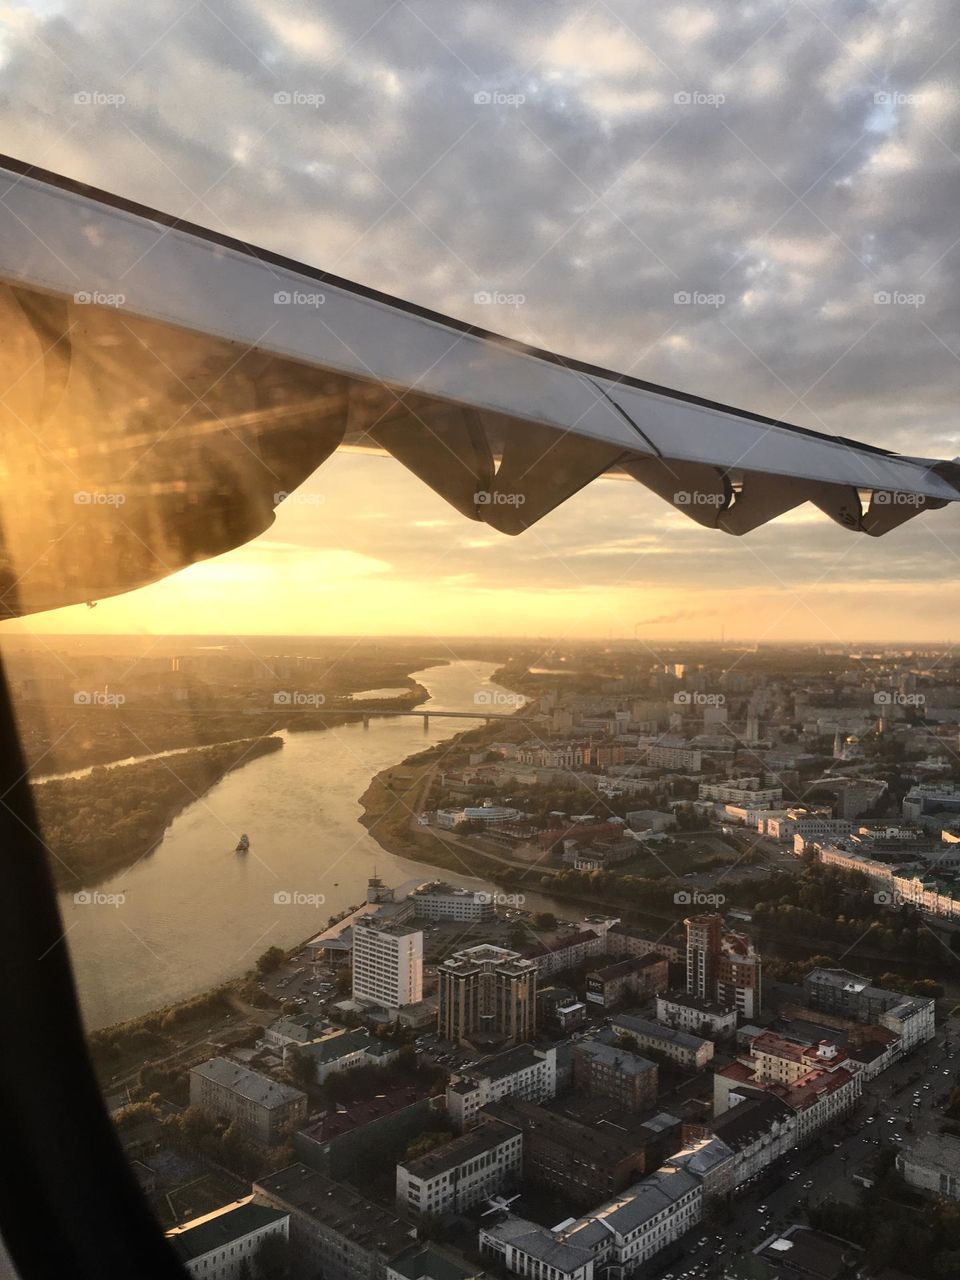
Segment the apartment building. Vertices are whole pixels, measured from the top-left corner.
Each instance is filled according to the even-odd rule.
[[[438,1029],[441,1037],[449,1041],[472,1043],[520,1043],[534,1039],[536,1020],[537,968],[531,961],[510,950],[486,944],[456,952],[437,966],[439,988]]]
[[[514,1099],[504,1099],[486,1106],[483,1116],[500,1120],[520,1130],[523,1135],[523,1176],[525,1181],[549,1188],[569,1198],[574,1205],[585,1209],[622,1191],[633,1183],[645,1171],[648,1134],[636,1135],[622,1128],[583,1123],[569,1116]]]
[[[216,1057],[193,1068],[190,1073],[190,1105],[197,1107],[209,1115],[235,1122],[249,1138],[265,1145],[275,1145],[284,1129],[303,1122],[307,1113],[307,1097],[303,1092],[234,1061],[221,1057]]]
[[[346,1183],[331,1179],[302,1164],[295,1164],[255,1182],[253,1188],[255,1201],[280,1209],[289,1215],[289,1233],[291,1252],[301,1261],[302,1274],[323,1276],[325,1280],[383,1280],[387,1265],[406,1251],[416,1238],[415,1223],[366,1199]]]
[[[586,1002],[611,1010],[629,997],[636,1001],[642,1001],[667,988],[669,984],[669,961],[663,956],[652,951],[646,955],[624,959],[589,973],[586,979]]]
[[[407,924],[395,922],[379,923],[377,916],[361,916],[355,922],[352,933],[353,953],[352,995],[354,999],[362,1003],[392,1010],[420,1002],[423,997],[423,931]]]
[[[446,1097],[448,1115],[461,1133],[479,1123],[481,1108],[502,1098],[511,1097],[534,1103],[546,1102],[555,1097],[557,1089],[557,1051],[555,1047],[539,1050],[528,1044],[522,1044],[482,1059],[452,1077],[447,1086]]]
[[[573,1079],[575,1087],[593,1096],[605,1097],[614,1100],[627,1112],[636,1113],[645,1111],[655,1106],[658,1089],[658,1069],[655,1063],[633,1052],[606,1043],[599,1039],[587,1038],[576,1043],[573,1048]]]
[[[675,1029],[712,1039],[725,1039],[734,1035],[737,1028],[738,1015],[736,1009],[716,1001],[704,1000],[681,991],[676,991],[656,996],[656,1020]]]
[[[492,893],[484,890],[471,890],[439,880],[421,885],[409,895],[408,900],[413,906],[414,916],[419,919],[434,920],[451,920],[467,923],[489,923],[496,919],[496,909]]]
[[[813,969],[804,980],[805,1002],[809,1008],[860,1022],[876,1023],[900,1036],[904,1054],[918,1044],[929,1041],[935,1034],[935,1005],[933,999],[913,996],[874,986],[865,978],[843,969]]]
[[[655,1021],[628,1014],[619,1013],[612,1016],[610,1029],[615,1035],[632,1037],[640,1050],[649,1049],[666,1055],[681,1065],[699,1070],[703,1069],[714,1056],[714,1045],[712,1041],[687,1032],[679,1031]]]
[[[398,1163],[396,1170],[396,1201],[399,1212],[416,1216],[461,1213],[492,1195],[509,1191],[518,1185],[521,1177],[523,1140],[521,1131],[510,1124],[488,1118],[480,1126],[415,1159]]]
[[[289,1214],[281,1210],[255,1203],[252,1194],[246,1198],[184,1223],[165,1234],[188,1275],[204,1280],[243,1280],[255,1271],[258,1253],[265,1240],[275,1238],[287,1245],[289,1236]]]
[[[606,1205],[571,1224],[552,1230],[509,1215],[501,1224],[480,1228],[480,1252],[516,1274],[560,1280],[590,1280],[603,1274],[628,1276],[700,1221],[703,1210],[703,1187],[700,1179],[680,1167],[665,1166],[635,1184]]]

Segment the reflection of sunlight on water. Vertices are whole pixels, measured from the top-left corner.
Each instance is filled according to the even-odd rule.
[[[367,879],[375,870],[391,885],[440,872],[386,853],[359,822],[359,799],[376,772],[472,726],[470,721],[433,720],[425,731],[422,719],[394,717],[317,732],[284,732],[283,750],[258,759],[227,776],[175,818],[156,851],[97,887],[106,896],[123,891],[123,905],[74,904],[72,891],[60,898],[87,1021],[94,1028],[153,1009],[247,971],[268,945],[290,946],[327,926],[328,917],[364,900]],[[494,664],[458,662],[414,676],[430,688],[432,709],[469,710],[478,689],[498,690],[489,680]],[[241,831],[249,833],[250,849],[242,856],[234,851]],[[274,902],[277,893],[309,896],[311,901]]]

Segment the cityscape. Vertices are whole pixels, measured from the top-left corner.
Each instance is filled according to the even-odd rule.
[[[461,1280],[516,1275],[548,1280],[767,1280],[923,1277],[954,1275],[960,1200],[960,1067],[954,1067],[960,1006],[960,708],[955,658],[948,649],[679,645],[655,660],[638,645],[472,640],[441,660],[430,641],[165,640],[146,657],[134,639],[92,636],[13,645],[7,661],[66,910],[97,921],[96,938],[135,901],[137,876],[175,859],[179,832],[234,779],[248,801],[221,836],[217,879],[200,908],[212,934],[232,876],[282,858],[257,799],[308,738],[359,758],[387,725],[402,726],[409,754],[383,757],[355,804],[358,866],[321,840],[308,864],[267,899],[244,880],[260,944],[222,981],[202,988],[194,969],[184,998],[90,1026],[90,1046],[113,1121],[141,1185],[189,1275],[217,1280],[291,1276],[294,1280]],[[98,811],[96,856],[53,817],[68,804],[81,824],[88,804]],[[172,772],[190,792],[167,804],[158,781]],[[136,805],[159,804],[152,824],[129,825]],[[149,935],[157,972],[174,962]],[[101,768],[69,769],[94,750]]]

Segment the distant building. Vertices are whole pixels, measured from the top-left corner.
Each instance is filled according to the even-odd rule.
[[[656,996],[656,1021],[677,1029],[713,1039],[724,1039],[736,1033],[738,1017],[737,1010],[716,1001],[705,1001],[681,991],[676,991]]]
[[[686,1032],[678,1031],[655,1021],[621,1013],[612,1016],[610,1031],[619,1036],[629,1036],[635,1040],[639,1049],[647,1049],[662,1054],[681,1064],[701,1071],[714,1056],[714,1045],[712,1041]]]
[[[437,966],[439,988],[438,1033],[444,1039],[457,1042],[517,1043],[531,1040],[535,1033],[536,1014],[537,970],[535,965],[515,952],[483,943],[453,954]]]
[[[900,1036],[904,1053],[935,1036],[935,1003],[932,998],[916,997],[873,986],[868,979],[843,969],[813,969],[804,980],[805,999],[809,1008],[863,1022],[875,1022]]]
[[[591,1038],[584,1038],[573,1045],[573,1077],[575,1086],[587,1093],[613,1099],[628,1112],[636,1113],[645,1111],[655,1106],[658,1089],[658,1069],[655,1063],[634,1052]]]
[[[586,1208],[622,1191],[633,1183],[645,1170],[648,1135],[634,1135],[625,1129],[607,1125],[594,1126],[533,1104],[513,1099],[505,1099],[485,1107],[484,1115],[517,1127],[523,1134],[523,1180],[552,1189],[569,1198],[573,1204]]]
[[[460,1255],[456,1255],[447,1247],[428,1242],[411,1246],[388,1263],[385,1271],[384,1280],[483,1280],[485,1272],[470,1263]]]
[[[960,1200],[960,1139],[947,1133],[935,1134],[931,1133],[897,1152],[896,1167],[908,1185],[935,1195],[944,1196],[954,1200]]]
[[[628,997],[641,1002],[669,986],[669,961],[663,956],[654,952],[646,955],[622,960],[587,974],[586,983],[586,1002],[608,1009],[614,1008]]]
[[[537,971],[538,979],[579,967],[590,959],[603,955],[604,946],[602,936],[593,929],[582,929],[562,935],[550,943],[532,944],[524,949],[523,957],[534,965]]]
[[[686,772],[699,773],[702,767],[702,754],[700,750],[686,746],[654,745],[647,749],[644,758],[647,764],[653,767],[674,770],[681,770]]]
[[[226,1058],[216,1057],[193,1068],[190,1073],[190,1104],[213,1116],[236,1122],[247,1136],[266,1145],[275,1145],[285,1127],[301,1123],[307,1115],[307,1097],[303,1092]]]
[[[417,1236],[413,1222],[366,1199],[346,1183],[335,1181],[301,1164],[296,1164],[253,1183],[255,1201],[280,1209],[289,1214],[291,1251],[299,1260],[304,1274],[321,1275],[327,1280],[383,1280],[387,1263],[407,1251]]]
[[[468,923],[483,923],[495,920],[496,912],[493,896],[489,891],[470,890],[438,880],[422,885],[409,895],[416,917],[431,920],[453,920]]]
[[[519,1184],[522,1164],[522,1134],[515,1126],[495,1120],[488,1120],[484,1124],[415,1159],[398,1163],[396,1170],[396,1200],[399,1211],[417,1216],[463,1212],[494,1194],[510,1191]]]
[[[403,1006],[419,1003],[423,998],[423,930],[400,923],[378,923],[377,917],[363,916],[358,918],[353,928],[353,976],[352,993],[355,1000],[387,1009],[398,1009]]]
[[[775,808],[781,804],[783,797],[782,787],[765,788],[761,786],[759,777],[750,777],[715,783],[699,783],[698,798],[716,803],[761,808]]]
[[[264,1241],[273,1238],[281,1240],[285,1249],[289,1235],[289,1214],[281,1210],[255,1203],[251,1196],[187,1222],[167,1232],[167,1238],[188,1274],[206,1280],[244,1280],[249,1274],[255,1274],[257,1254]]]
[[[686,983],[687,993],[705,1004],[716,1003],[735,1010],[745,1019],[754,1020],[761,1012],[761,989],[762,969],[761,958],[745,935],[726,931],[721,917],[715,913],[689,917],[685,920],[687,968]]]
[[[671,963],[681,963],[685,955],[678,946],[660,939],[652,939],[645,933],[632,926],[618,923],[609,928],[606,934],[606,950],[612,956],[637,956],[655,952],[666,957]]]
[[[703,1209],[703,1188],[701,1180],[680,1167],[664,1166],[597,1210],[576,1221],[552,1230],[510,1215],[501,1223],[480,1228],[480,1252],[514,1273],[531,1277],[548,1277],[552,1280],[591,1280],[602,1275],[629,1275],[701,1220]]]
[[[550,1101],[557,1093],[557,1050],[553,1047],[541,1051],[526,1043],[482,1059],[452,1077],[447,1086],[446,1095],[448,1115],[461,1132],[479,1123],[481,1108],[506,1096],[537,1103]]]

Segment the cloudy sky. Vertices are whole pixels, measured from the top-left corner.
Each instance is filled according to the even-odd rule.
[[[655,382],[916,455],[957,456],[960,377],[960,102],[957,87],[960,23],[950,0],[807,0],[716,5],[518,0],[334,0],[330,3],[43,2],[0,10],[0,147],[5,152],[472,322]],[[516,540],[463,520],[392,460],[338,453],[306,486],[316,501],[281,507],[274,529],[257,543],[123,599],[35,619],[31,629],[262,630],[265,610],[278,630],[708,637],[910,640],[948,640],[959,618],[957,509],[928,514],[879,540],[851,535],[806,507],[740,540],[700,529],[633,482],[599,481]],[[678,291],[716,296],[713,305],[675,305]],[[513,296],[512,304],[477,304],[481,292]]]

